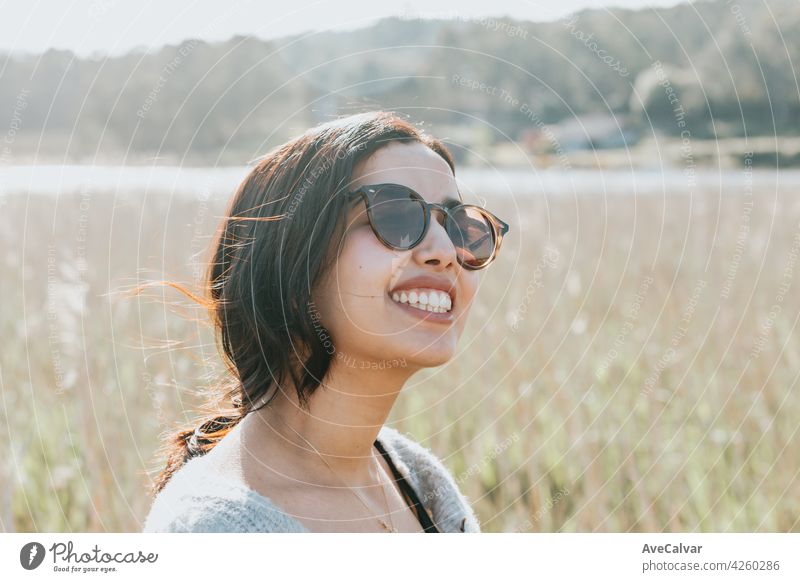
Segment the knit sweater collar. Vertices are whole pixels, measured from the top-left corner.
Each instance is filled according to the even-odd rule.
[[[304,533],[310,532],[304,525],[283,511],[268,498],[251,489],[239,480],[220,474],[208,466],[207,459],[203,456],[190,459],[171,479],[155,500],[143,531],[274,531]],[[415,490],[441,532],[480,532],[478,520],[466,499],[460,492],[450,473],[433,453],[391,427],[383,426],[377,437],[397,468]]]

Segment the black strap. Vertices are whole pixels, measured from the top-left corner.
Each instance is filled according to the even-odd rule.
[[[391,457],[380,442],[376,438],[375,446],[386,460],[394,475],[402,491],[410,498],[414,505],[414,510],[421,525],[426,533],[441,533],[431,519],[427,511],[421,502],[417,494],[411,485],[400,472],[395,465]]]

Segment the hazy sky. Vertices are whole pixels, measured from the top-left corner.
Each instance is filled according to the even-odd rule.
[[[119,54],[136,47],[156,48],[166,44],[173,44],[190,37],[213,41],[225,40],[236,34],[247,34],[265,38],[278,37],[311,30],[356,28],[367,25],[378,18],[393,15],[407,15],[452,18],[503,17],[539,21],[556,19],[582,8],[668,6],[680,3],[675,0],[555,0],[541,1],[517,0],[401,0],[397,2],[373,0],[293,0],[289,2],[270,0],[201,0],[194,2],[183,0],[15,0],[0,3],[0,51],[38,53],[51,48],[70,49],[83,56],[94,53]]]

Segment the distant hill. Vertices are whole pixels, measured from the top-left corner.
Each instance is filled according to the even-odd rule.
[[[469,147],[483,147],[497,140],[522,139],[534,124],[552,124],[578,115],[613,114],[648,133],[681,134],[680,119],[695,137],[800,134],[800,88],[797,81],[800,58],[800,4],[795,0],[714,0],[661,9],[584,11],[564,20],[542,24],[499,18],[482,20],[389,18],[363,29],[284,38],[271,41],[240,37],[213,44],[191,40],[150,53],[134,53],[110,59],[78,59],[70,52],[52,50],[35,57],[5,57],[0,63],[0,128],[10,128],[5,140],[2,163],[14,163],[30,155],[69,161],[136,161],[159,156],[186,163],[242,163],[312,124],[338,114],[380,107],[403,111]]]

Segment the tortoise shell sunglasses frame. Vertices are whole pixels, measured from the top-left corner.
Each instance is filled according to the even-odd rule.
[[[457,259],[460,265],[469,270],[479,270],[485,268],[496,258],[504,236],[509,232],[509,225],[498,217],[482,207],[453,200],[443,204],[427,202],[422,196],[407,186],[389,183],[363,185],[347,194],[348,201],[355,199],[364,199],[369,223],[374,234],[385,246],[397,250],[403,251],[412,249],[422,242],[430,226],[432,209],[439,209],[444,217],[443,226],[457,250]],[[388,187],[404,193],[418,204],[420,209],[420,219],[423,223],[421,233],[416,239],[406,244],[398,244],[387,239],[382,232],[383,225],[375,217],[376,197],[381,190]],[[476,240],[467,242],[467,249],[461,244],[464,240],[462,228],[454,215],[455,211],[477,212],[490,228]],[[468,253],[483,244],[487,236],[493,237],[493,247],[490,255],[480,262],[471,264],[461,256],[463,251]],[[408,230],[417,229],[419,225],[409,225]]]

